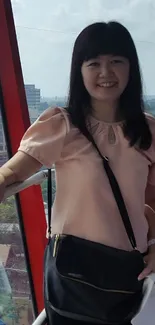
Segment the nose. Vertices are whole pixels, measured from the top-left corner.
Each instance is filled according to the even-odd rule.
[[[113,73],[111,69],[110,65],[107,61],[106,63],[104,63],[100,66],[100,70],[99,75],[101,77],[105,77],[105,78],[110,76],[114,74]]]

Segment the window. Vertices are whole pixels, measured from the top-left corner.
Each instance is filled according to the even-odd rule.
[[[119,0],[115,1],[109,0],[80,0],[76,1],[68,0],[60,0],[56,2],[53,0],[48,0],[44,1],[40,0],[11,0],[12,4],[16,30],[24,79],[26,97],[30,116],[31,124],[49,106],[64,106],[66,102],[69,80],[70,65],[72,49],[75,38],[84,27],[92,22],[106,20],[117,20],[121,22],[128,28],[132,35],[136,45],[140,60],[144,82],[144,90],[146,106],[146,110],[155,115],[155,101],[154,80],[155,62],[154,64],[155,48],[155,44],[154,40],[155,30],[154,17],[155,5],[153,0],[148,1],[144,0],[138,1]],[[4,229],[1,221],[1,229],[10,231],[14,237],[18,237],[21,249],[17,251],[17,247],[9,248],[10,242],[7,243],[7,247],[4,255],[10,257],[12,262],[15,255],[21,265],[23,271],[25,268],[21,239],[16,216],[15,217],[17,226],[11,226],[8,224]],[[1,262],[1,276],[4,288],[7,293],[6,297],[2,296],[0,305],[6,301],[6,305],[11,307],[10,300],[10,293],[12,289],[6,268]],[[2,149],[1,134],[0,132],[0,165],[7,159],[5,145]],[[46,190],[46,181],[42,186],[42,190],[45,209],[46,210],[47,195]],[[26,276],[23,280],[23,291],[28,295],[29,286]],[[4,209],[8,208],[8,204],[14,204],[12,198],[3,203]],[[11,207],[11,211],[16,215],[15,208]],[[18,291],[17,283],[12,290]],[[24,276],[21,271],[19,279],[21,280]],[[13,277],[17,279],[17,274],[15,270]],[[24,324],[19,321],[20,325]],[[22,297],[24,302],[25,297]]]
[[[0,278],[3,285],[0,292],[0,320],[10,325],[15,324],[20,325],[32,323],[33,313],[35,318],[43,308],[43,296],[42,287],[43,267],[42,263],[44,250],[46,241],[45,236],[46,230],[46,226],[44,210],[40,188],[39,186],[33,186],[16,196],[16,206],[14,198],[10,198],[1,203],[0,207],[1,211],[0,216],[0,246]],[[0,88],[0,108],[3,118],[3,125],[5,132],[6,141],[0,149],[0,166],[17,150],[22,136],[24,132],[29,125],[28,112],[27,113],[26,99],[24,95],[24,86],[22,80],[20,65],[10,2],[0,2],[0,43],[3,44],[0,53],[0,77],[1,81]],[[0,118],[1,132],[3,132],[2,121]],[[35,232],[35,241],[33,235]],[[10,32],[11,34],[11,43],[10,40]]]
[[[23,324],[28,325],[32,323],[33,319],[33,312],[32,303],[29,280],[28,279],[27,267],[25,261],[25,257],[22,239],[19,224],[19,220],[14,197],[12,196],[5,200],[0,204],[0,284],[0,317],[7,325],[16,324],[22,325]],[[6,161],[7,156],[7,152],[5,150],[4,155]]]

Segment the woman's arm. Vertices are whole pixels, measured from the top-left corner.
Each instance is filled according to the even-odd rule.
[[[21,151],[18,151],[13,157],[0,168],[0,184],[5,183],[6,187],[7,186],[16,182],[24,181],[26,179],[32,175],[40,169],[42,165],[35,159],[29,155]]]

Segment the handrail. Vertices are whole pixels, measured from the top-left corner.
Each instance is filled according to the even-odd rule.
[[[47,170],[42,170],[30,177],[24,181],[23,182],[15,183],[7,187],[5,192],[4,195],[4,199],[8,198],[8,197],[13,195],[33,185],[37,185],[43,182],[43,180],[47,178]]]
[[[46,317],[46,313],[45,308],[39,315],[36,319],[32,324],[33,325],[42,325],[46,324],[47,318]]]

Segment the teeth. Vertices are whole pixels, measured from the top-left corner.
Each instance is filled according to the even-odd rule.
[[[115,82],[105,82],[99,85],[101,87],[111,87],[115,85],[117,83]]]

